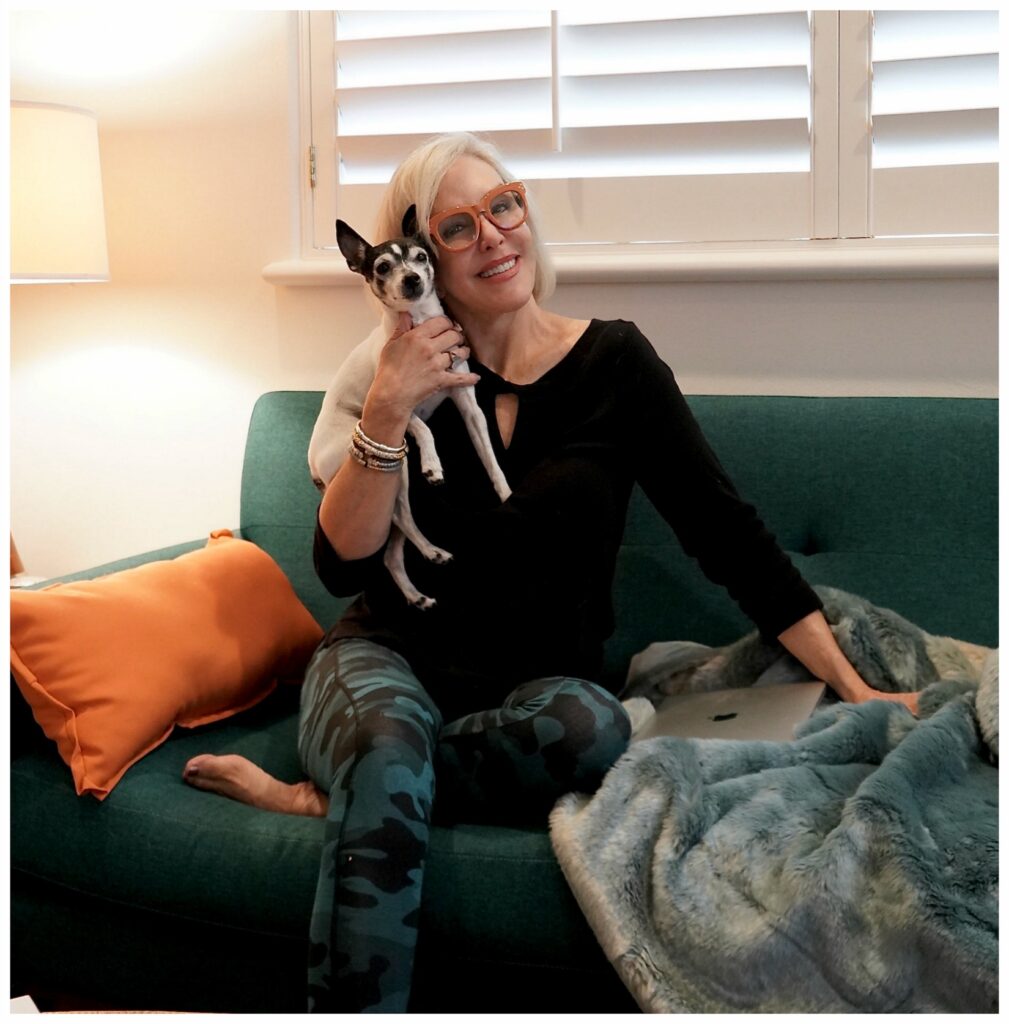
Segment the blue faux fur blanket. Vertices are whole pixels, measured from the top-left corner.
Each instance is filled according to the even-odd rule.
[[[551,836],[561,867],[601,945],[643,1010],[654,1012],[995,1012],[997,1008],[997,652],[985,664],[980,698],[971,686],[947,689],[945,702],[920,721],[895,703],[833,704],[805,724],[791,743],[664,739],[635,742],[592,797],[569,793],[551,815]]]

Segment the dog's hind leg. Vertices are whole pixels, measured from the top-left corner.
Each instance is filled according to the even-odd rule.
[[[390,537],[382,560],[407,600],[416,607],[424,609],[434,607],[435,601],[418,591],[406,573],[404,559],[404,539],[409,539],[427,560],[440,564],[450,561],[452,557],[450,553],[430,543],[419,530],[412,516],[408,498],[408,469],[404,459],[401,485],[394,507]]]
[[[413,518],[409,503],[408,489],[408,467],[405,459],[402,465],[401,487],[397,495],[392,518],[393,522],[418,549],[424,558],[437,564],[442,564],[452,559],[452,554],[432,544],[421,532]]]
[[[512,491],[494,455],[491,441],[485,417],[477,402],[474,389],[469,387],[453,389],[451,396],[461,414],[475,449],[501,501],[506,501],[511,495]]]
[[[383,562],[406,599],[411,605],[424,610],[431,608],[436,604],[435,600],[421,593],[410,580],[405,570],[404,555],[405,534],[397,526],[393,525],[390,532],[390,537],[383,556]]]
[[[408,425],[407,430],[417,443],[423,476],[432,484],[439,484],[443,482],[444,478],[443,468],[437,453],[432,432],[425,422],[418,415],[412,415]]]

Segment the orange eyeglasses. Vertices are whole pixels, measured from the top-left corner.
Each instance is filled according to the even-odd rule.
[[[524,183],[512,182],[503,184],[489,191],[477,204],[457,207],[442,211],[432,216],[429,221],[430,234],[439,246],[449,251],[462,251],[474,244],[479,236],[479,218],[482,213],[497,228],[504,231],[514,230],[526,221],[528,215]]]

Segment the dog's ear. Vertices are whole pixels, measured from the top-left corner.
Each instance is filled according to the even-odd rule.
[[[336,225],[337,240],[341,252],[346,259],[349,267],[354,272],[361,273],[369,244],[347,224],[341,220],[337,220]]]
[[[404,237],[411,237],[419,234],[419,227],[417,217],[417,211],[415,203],[410,205],[403,218],[401,228]]]
[[[404,237],[413,238],[424,248],[433,264],[437,264],[437,253],[433,245],[428,243],[421,234],[417,218],[416,204],[410,206],[404,215],[401,227]]]

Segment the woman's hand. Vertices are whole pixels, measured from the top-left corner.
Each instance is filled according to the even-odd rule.
[[[450,372],[453,360],[469,358],[469,350],[456,326],[447,317],[437,317],[414,327],[408,313],[401,313],[397,327],[382,350],[376,375],[366,399],[364,421],[377,427],[382,424],[400,424],[404,427],[414,409],[425,400],[444,388],[473,385],[480,379],[476,374]]]
[[[825,681],[844,702],[861,703],[876,699],[900,703],[917,715],[919,693],[887,693],[873,689],[862,679],[840,649],[821,611],[816,611],[801,619],[778,636],[779,642],[817,678]]]
[[[917,717],[918,711],[918,700],[921,692],[903,693],[889,693],[875,690],[863,683],[864,690],[859,691],[850,701],[854,703],[861,703],[873,700],[883,700],[903,704]]]
[[[472,374],[449,373],[449,357],[467,358],[469,351],[447,317],[436,318],[414,328],[408,314],[402,313],[395,331],[381,351],[378,370],[367,395],[361,417],[361,428],[368,437],[382,444],[397,446],[402,443],[413,411],[421,402],[443,388],[474,384],[479,378]],[[320,523],[335,552],[345,560],[365,558],[377,551],[387,540],[395,503],[402,481],[401,473],[378,473],[348,458],[327,486],[320,509]]]

